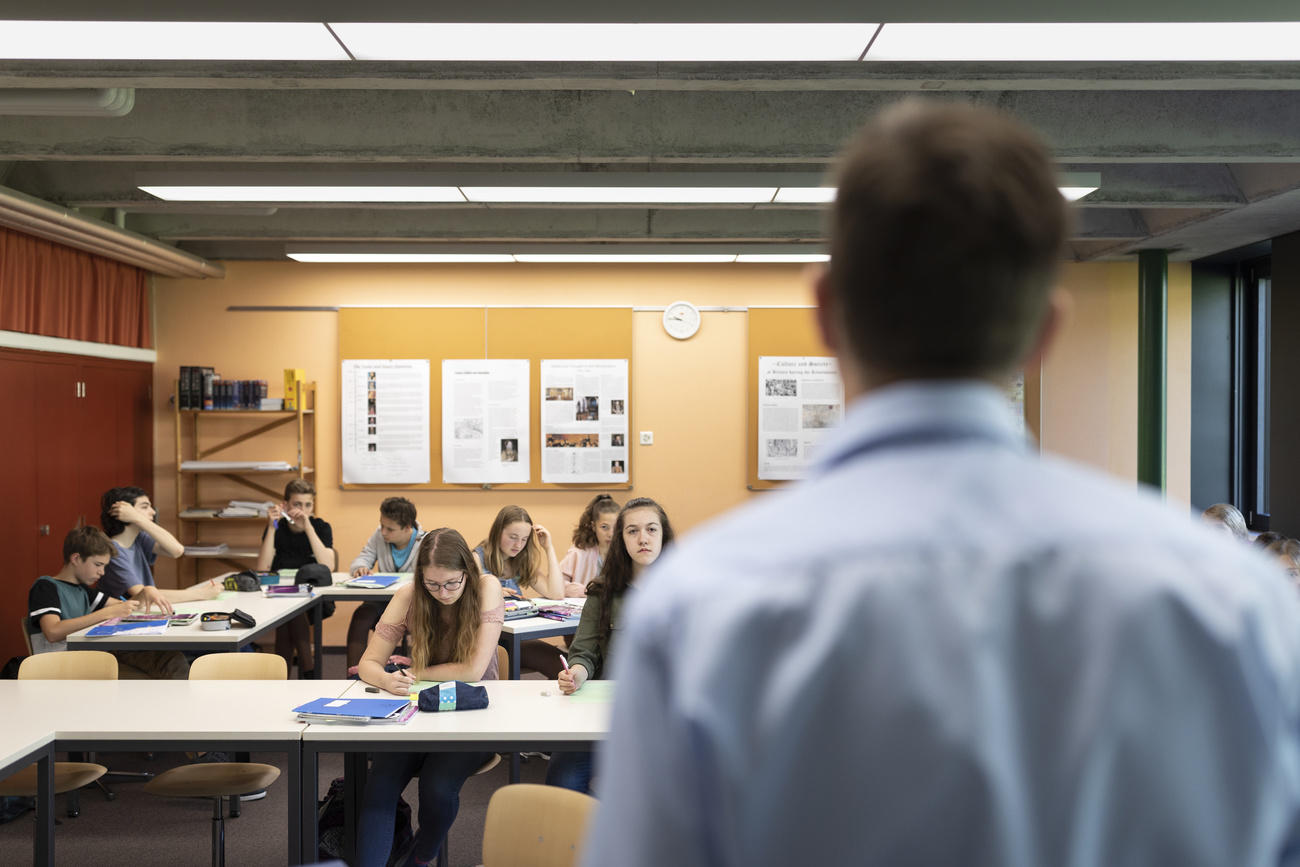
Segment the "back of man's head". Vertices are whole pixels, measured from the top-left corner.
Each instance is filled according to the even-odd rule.
[[[1029,351],[1043,321],[1068,229],[1068,214],[1049,155],[1036,134],[1003,113],[964,104],[909,100],[887,109],[873,119],[843,153],[831,223],[828,284],[835,301],[842,355],[879,375],[903,378],[998,376],[1011,372]]]

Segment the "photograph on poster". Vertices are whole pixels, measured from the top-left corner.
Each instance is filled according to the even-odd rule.
[[[611,436],[610,446],[615,447],[623,447],[625,444],[625,436],[621,433],[614,433]]]
[[[793,397],[797,396],[797,379],[767,379],[765,382],[765,392],[767,396],[782,397]]]
[[[806,429],[822,429],[832,427],[839,423],[841,412],[840,404],[802,404],[802,419],[801,428]]]
[[[573,387],[549,387],[545,389],[545,400],[550,401],[569,401],[573,400]]]
[[[483,438],[483,419],[470,417],[472,418],[460,418],[455,420],[454,425],[454,433],[455,439],[462,440],[475,440]]]
[[[613,399],[611,402],[611,415],[624,415],[624,400],[620,399]]]
[[[615,460],[611,462],[611,473],[620,474],[624,472],[624,463],[620,460]]]
[[[769,439],[767,442],[767,456],[771,458],[789,458],[797,456],[798,452],[798,441],[794,439],[783,439]]]
[[[518,442],[517,438],[507,438],[500,441],[500,447],[501,461],[507,463],[514,463],[518,461]]]
[[[546,438],[546,448],[594,448],[599,447],[598,434],[577,434],[547,433]]]
[[[598,396],[585,396],[578,400],[577,404],[576,421],[599,421],[599,400]]]

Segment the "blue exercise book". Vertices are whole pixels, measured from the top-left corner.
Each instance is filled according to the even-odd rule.
[[[294,713],[346,718],[378,720],[386,719],[411,706],[410,700],[403,698],[363,698],[353,699],[331,698],[319,698],[293,709]]]
[[[138,632],[147,630],[154,633],[160,633],[160,629],[165,629],[169,621],[165,616],[157,620],[127,621],[102,624],[94,627],[87,632],[87,637],[98,637],[115,635],[127,632]]]
[[[394,573],[376,573],[348,580],[347,585],[365,589],[384,589],[399,581],[404,576]]]

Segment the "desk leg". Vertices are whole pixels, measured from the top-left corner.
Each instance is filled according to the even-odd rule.
[[[300,859],[294,863],[317,863],[319,847],[318,810],[317,800],[319,789],[319,754],[314,747],[307,746],[305,741],[299,741],[302,752],[301,767],[301,789],[299,793],[299,830],[300,834],[299,851]]]
[[[37,761],[38,790],[37,795],[37,819],[34,831],[34,864],[38,867],[47,867],[54,864],[54,770],[53,749],[51,745]]]
[[[323,601],[318,597],[313,615],[314,646],[313,650],[314,658],[314,679],[322,679],[323,618]]]
[[[302,847],[303,826],[300,806],[304,800],[303,791],[304,781],[301,739],[292,742],[286,750],[286,756],[288,772],[288,819],[289,839],[288,864],[297,865],[304,862]],[[310,861],[315,862],[314,856]]]
[[[509,663],[510,667],[509,680],[519,680],[521,676],[521,638],[516,634],[511,636],[511,645],[509,649]]]
[[[353,864],[356,860],[357,831],[359,823],[360,807],[364,792],[367,770],[367,754],[363,752],[350,752],[345,754],[344,767],[344,801],[345,809],[344,824],[345,850],[344,855],[346,863]]]

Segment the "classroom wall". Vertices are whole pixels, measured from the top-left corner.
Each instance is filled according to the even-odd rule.
[[[339,464],[337,315],[332,312],[229,312],[228,306],[540,305],[653,306],[684,298],[700,306],[807,305],[812,301],[800,266],[560,266],[385,266],[231,262],[224,281],[156,279],[156,460],[154,497],[166,526],[175,526],[174,415],[168,400],[180,364],[209,364],[229,378],[266,378],[275,397],[282,368],[299,367],[318,383],[317,512],[334,526],[341,564],[350,562],[377,524],[377,502],[392,491],[340,491]],[[705,312],[700,332],[689,341],[677,342],[663,333],[658,312],[635,313],[631,378],[631,462],[633,489],[613,492],[617,499],[651,495],[663,502],[679,531],[687,531],[752,496],[746,489],[746,316],[740,312]],[[1043,447],[1132,480],[1136,473],[1136,265],[1107,263],[1069,266],[1064,277],[1076,308],[1042,372]],[[590,491],[469,491],[410,493],[425,527],[453,525],[477,543],[502,505],[519,501],[565,545]],[[1189,375],[1190,271],[1170,266],[1170,497],[1187,501],[1189,393],[1184,379]],[[291,459],[292,438],[287,430],[212,457]],[[203,499],[258,498],[224,482]],[[179,580],[174,562],[158,565],[159,583],[171,587]],[[203,419],[216,432],[239,430],[234,419]],[[331,638],[347,626],[345,615],[329,620]],[[652,429],[655,445],[639,446],[636,433]],[[437,333],[429,335],[429,357],[439,359]],[[573,357],[582,357],[581,334],[573,335]],[[256,541],[255,529],[246,525],[244,539]]]
[[[1045,450],[1094,466],[1125,480],[1137,480],[1137,271],[1135,261],[1072,266],[1064,272],[1063,285],[1071,297],[1068,319],[1042,369],[1042,443]],[[1170,263],[1168,277],[1167,386],[1167,497],[1172,502],[1190,503],[1191,369],[1191,268],[1187,263]]]

